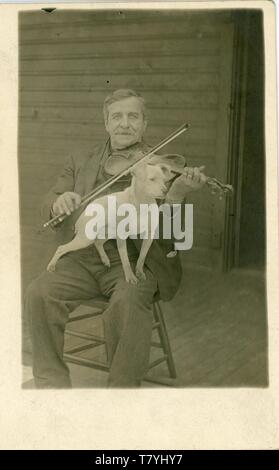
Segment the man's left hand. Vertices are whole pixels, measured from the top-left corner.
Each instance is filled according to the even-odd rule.
[[[202,172],[206,167],[203,166],[199,167],[185,167],[185,175],[181,175],[175,180],[167,194],[166,198],[166,202],[172,203],[177,202],[182,202],[185,198],[188,193],[192,191],[195,191],[202,188],[206,182],[207,178]]]

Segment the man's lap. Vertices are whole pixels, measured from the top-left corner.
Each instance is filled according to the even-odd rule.
[[[92,246],[88,248],[69,253],[61,258],[57,264],[55,272],[44,271],[32,284],[30,290],[46,298],[50,296],[53,300],[68,301],[79,301],[88,300],[101,295],[107,296],[109,299],[116,290],[119,296],[128,297],[152,297],[155,293],[157,289],[157,281],[147,267],[145,271],[147,277],[146,281],[139,281],[137,286],[133,286],[125,281],[122,265],[118,253],[110,249],[108,254],[111,262],[111,267],[105,267],[98,256]],[[132,269],[135,269],[136,259],[135,255],[130,258]]]

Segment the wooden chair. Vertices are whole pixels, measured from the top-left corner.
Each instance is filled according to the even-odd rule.
[[[64,357],[65,361],[71,363],[103,371],[109,371],[109,366],[106,359],[105,361],[90,357],[84,357],[80,354],[101,346],[105,346],[105,340],[102,331],[96,334],[80,331],[86,320],[90,320],[90,329],[92,332],[92,318],[101,317],[103,311],[107,308],[108,300],[104,298],[100,298],[92,301],[85,302],[71,313],[65,332],[66,337],[73,337],[83,340],[78,345],[65,348]],[[158,301],[153,304],[153,334],[151,347],[160,350],[159,356],[149,364],[149,371],[160,364],[166,362],[169,377],[160,377],[147,375],[144,380],[163,385],[171,386],[175,385],[176,371],[164,317]],[[74,323],[78,324],[79,330],[72,328]],[[154,339],[155,330],[157,333],[158,340]],[[87,330],[89,329],[87,322]]]

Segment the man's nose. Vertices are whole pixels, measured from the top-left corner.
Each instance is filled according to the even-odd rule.
[[[130,126],[128,125],[130,125],[128,116],[123,115],[120,122],[121,127],[125,127],[126,128]]]

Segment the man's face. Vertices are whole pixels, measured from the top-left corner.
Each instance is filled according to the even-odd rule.
[[[140,101],[135,97],[130,97],[113,103],[108,106],[108,116],[107,121],[105,124],[106,129],[110,136],[112,148],[117,149],[123,149],[135,143],[140,142],[145,131],[147,122],[144,117]]]

